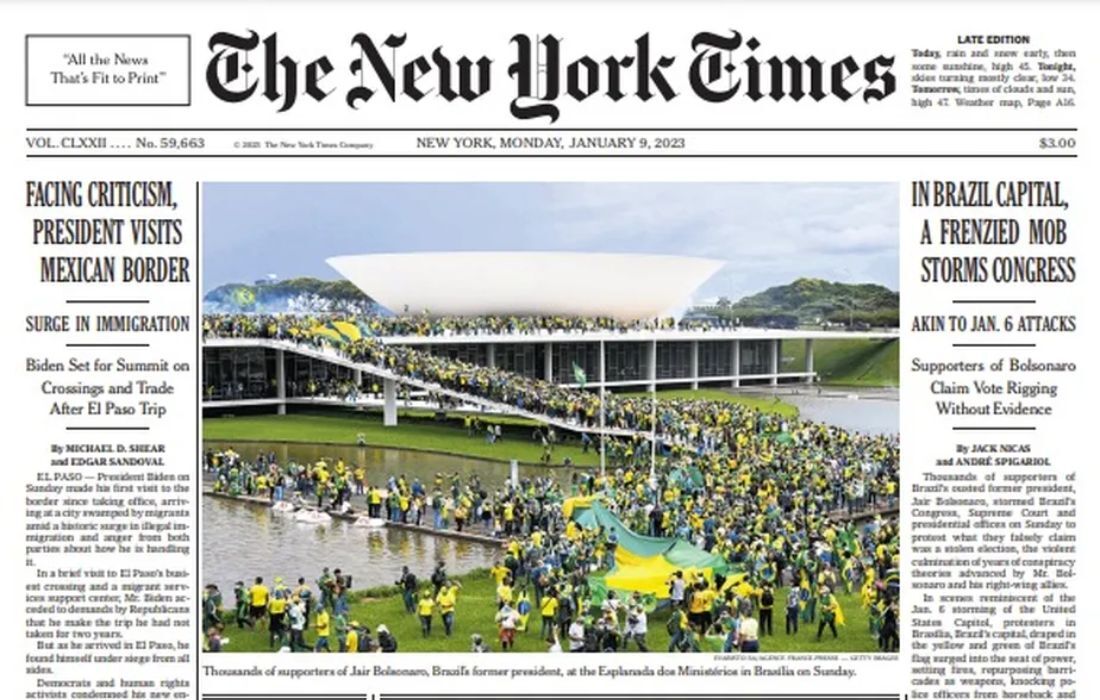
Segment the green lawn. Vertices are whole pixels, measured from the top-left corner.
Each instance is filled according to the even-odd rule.
[[[380,413],[335,409],[283,415],[252,415],[203,418],[203,436],[205,440],[228,442],[237,441],[256,441],[341,444],[355,446],[358,433],[364,433],[369,446],[424,450],[496,461],[507,461],[514,458],[523,463],[538,464],[543,449],[530,440],[532,424],[504,418],[488,417],[489,422],[502,424],[508,450],[505,456],[499,447],[468,437],[460,417],[451,416],[445,421],[436,421],[423,411],[401,412],[397,426],[383,427]],[[578,466],[596,466],[600,462],[594,450],[584,454],[574,436],[567,436],[567,443],[554,446],[553,462],[560,465],[567,456]]]
[[[529,439],[535,423],[526,419],[504,416],[486,416],[482,419],[491,423],[500,423],[509,448],[505,457],[498,446],[468,437],[460,414],[449,413],[445,421],[436,420],[433,412],[421,409],[400,411],[398,425],[384,428],[380,413],[331,408],[284,415],[265,414],[209,417],[203,419],[203,440],[226,442],[249,441],[355,445],[359,433],[363,433],[370,446],[422,450],[496,461],[507,461],[514,458],[525,464],[539,464],[543,449]],[[796,406],[768,397],[739,395],[716,389],[658,391],[658,397],[665,399],[702,399],[739,404],[789,417],[797,416]],[[560,465],[567,456],[578,466],[598,466],[599,460],[596,451],[582,452],[576,434],[564,434],[559,430],[559,437],[566,441],[554,447],[553,462]],[[644,392],[624,396],[647,396]]]
[[[753,395],[743,395],[720,389],[710,388],[705,389],[657,390],[658,399],[673,399],[704,400],[725,402],[742,405],[766,412],[774,413],[787,417],[794,417],[798,415],[798,408],[793,405],[772,397]],[[630,392],[621,395],[640,397],[651,396],[649,392]]]
[[[398,639],[400,652],[464,652],[470,650],[470,635],[477,632],[490,642],[494,651],[500,651],[495,624],[495,588],[487,571],[479,570],[458,578],[462,583],[462,590],[459,596],[453,636],[445,637],[438,613],[434,616],[431,637],[422,638],[418,617],[405,612],[401,597],[394,589],[374,590],[356,595],[349,619],[371,628],[373,637],[378,624],[385,624]],[[761,651],[781,653],[802,652],[842,653],[878,651],[876,641],[869,635],[867,615],[858,601],[858,594],[838,596],[847,624],[838,628],[839,636],[834,640],[827,629],[821,641],[816,640],[817,625],[800,625],[797,635],[785,635],[782,603],[786,598],[786,589],[776,592],[777,607],[774,614],[774,635],[761,637]],[[269,651],[267,631],[242,630],[228,622],[224,634],[231,641],[224,651],[243,652]],[[526,633],[518,633],[515,651],[534,652],[546,651],[547,646],[539,637],[541,619],[537,611],[532,611]],[[649,616],[647,642],[652,651],[666,651],[669,637],[666,629],[667,613],[658,613]],[[306,632],[306,641],[312,645],[316,637],[312,629]],[[227,592],[226,605],[232,606],[231,594]]]
[[[814,366],[823,385],[868,387],[897,387],[899,382],[899,342],[895,340],[854,339],[818,340],[814,342]],[[804,341],[784,341],[781,350],[782,363],[781,371],[801,371],[804,366],[805,348]]]

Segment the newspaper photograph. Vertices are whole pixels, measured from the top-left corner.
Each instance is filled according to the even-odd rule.
[[[1094,697],[1086,593],[1096,557],[1087,533],[1095,311],[1097,70],[1095,5],[1077,1],[869,5],[857,2],[500,4],[488,2],[147,3],[6,1],[2,207],[12,233],[5,264],[9,438],[18,496],[7,546],[19,591],[13,697],[71,700],[350,700],[668,698],[955,700]]]
[[[815,270],[858,269],[896,285],[896,186],[805,185],[489,184],[206,185],[203,252],[208,287],[220,267],[232,276],[204,296],[204,438],[204,471],[204,510],[205,632],[218,650],[365,651],[384,643],[411,651],[775,651],[897,651],[899,592],[897,399],[875,395],[897,384],[897,293],[882,285],[851,286],[823,281]],[[865,354],[873,366],[854,369],[880,412],[828,420],[854,402],[814,384],[814,357]],[[722,290],[748,283],[759,260],[779,260],[799,249],[816,249],[813,257],[770,263],[772,279],[795,279],[734,305]],[[882,219],[847,222],[855,247],[834,249],[832,236],[786,240],[779,232],[845,225],[848,200]],[[299,221],[323,201],[329,225],[310,240],[313,262],[303,256]],[[257,271],[322,266],[334,267],[325,280]],[[329,256],[364,243],[398,253]],[[851,306],[831,321],[821,307],[837,297]],[[815,413],[826,420],[799,420],[798,402],[809,396]],[[775,308],[786,297],[805,307],[803,319]],[[242,261],[234,252],[262,238],[265,247]],[[737,254],[734,262],[671,253]],[[638,241],[639,220],[660,233]],[[458,242],[474,250],[437,252]],[[257,507],[268,515],[257,533]]]

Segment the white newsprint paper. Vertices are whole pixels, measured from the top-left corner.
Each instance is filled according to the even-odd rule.
[[[6,548],[13,611],[4,698],[75,700],[507,698],[834,698],[960,700],[1096,697],[1093,593],[1097,345],[1099,9],[1089,2],[363,2],[96,2],[0,2],[2,277]]]

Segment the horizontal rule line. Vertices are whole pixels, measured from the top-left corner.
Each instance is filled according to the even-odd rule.
[[[582,154],[556,154],[534,153],[500,154],[478,153],[474,154],[448,153],[366,154],[227,154],[178,153],[160,153],[51,154],[31,153],[25,157],[46,159],[53,158],[77,159],[114,158],[219,158],[232,159],[251,158],[362,158],[366,159],[393,158],[397,159],[414,158],[452,159],[459,158],[676,158],[687,159],[735,158],[744,159],[857,159],[904,158],[927,159],[1027,159],[1043,158],[1048,159],[1076,159],[1077,154],[933,154],[925,153],[903,154],[854,154],[844,153],[822,154],[675,154],[602,153]]]
[[[953,343],[952,346],[958,348],[1032,348],[1036,347],[1036,343]]]
[[[1038,303],[1033,299],[958,299],[951,302],[955,304],[1033,304]]]
[[[66,426],[66,430],[73,431],[146,431],[150,430],[149,426]]]
[[[145,131],[160,132],[327,132],[397,133],[420,132],[656,132],[737,133],[775,132],[779,133],[796,132],[865,132],[902,133],[925,132],[933,133],[974,132],[1006,133],[1019,132],[1078,132],[1077,127],[565,127],[448,127],[211,127],[27,127],[27,132],[55,132],[78,131],[110,132]]]
[[[145,348],[150,347],[150,343],[66,343],[66,347],[75,348]]]
[[[65,301],[68,304],[149,304],[151,300],[145,299],[70,299]]]
[[[567,694],[492,694],[488,693],[470,694],[433,694],[383,693],[378,696],[384,700],[388,698],[406,700],[445,700],[459,698],[506,698],[511,700],[577,700],[623,698],[654,700],[704,700],[811,700],[818,699],[899,700],[900,695],[896,694],[762,694],[758,693],[740,694],[675,694],[601,693]]]
[[[953,426],[951,430],[958,431],[1035,431],[1037,427],[1031,426]]]

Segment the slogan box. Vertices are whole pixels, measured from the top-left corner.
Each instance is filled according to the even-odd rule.
[[[163,34],[30,34],[25,37],[25,105],[30,106],[189,106],[191,101],[191,84],[190,65],[191,39],[189,35]]]

